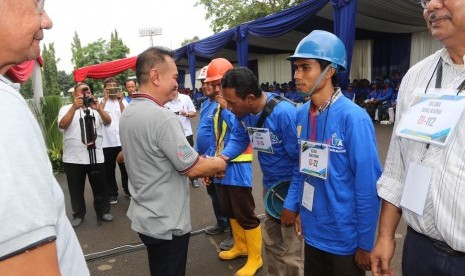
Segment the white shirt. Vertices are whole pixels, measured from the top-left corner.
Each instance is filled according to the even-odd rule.
[[[84,121],[85,111],[82,109],[75,111],[72,121],[67,129],[60,129],[63,134],[64,145],[63,150],[63,162],[75,164],[90,164],[89,153],[86,145],[82,142],[81,135],[80,119],[82,117]],[[96,142],[96,149],[97,163],[103,163],[104,159],[102,145],[102,136],[103,122],[98,112],[90,108],[90,114],[95,117],[95,123],[97,135]],[[72,104],[64,106],[60,109],[58,117],[58,123],[63,118],[72,106]]]
[[[457,114],[461,117],[446,147],[431,145],[428,150],[425,143],[419,142],[396,136],[394,130],[382,176],[378,181],[378,193],[380,197],[400,208],[400,203],[403,191],[406,174],[409,164],[413,162],[419,163],[432,169],[432,173],[423,216],[421,216],[403,207],[403,217],[407,224],[417,231],[437,240],[444,241],[455,250],[465,252],[465,125],[465,114]],[[419,62],[408,71],[401,84],[397,104],[397,112],[394,129],[405,114],[414,95],[414,89],[418,87],[425,88],[441,56],[443,60],[443,69],[442,88],[449,88],[456,89],[465,78],[464,70],[457,70],[445,49],[441,49],[432,55]],[[429,87],[434,88],[436,79],[435,72]]]
[[[113,147],[117,147],[121,146],[120,138],[119,133],[119,125],[121,116],[121,112],[120,105],[118,100],[114,100],[108,99],[105,105],[104,110],[108,113],[111,118],[111,123],[107,125],[104,125],[103,132],[103,142],[102,147],[104,148]],[[126,107],[128,102],[123,101],[123,105]],[[104,101],[100,98],[100,102]]]
[[[196,112],[196,110],[194,105],[190,97],[184,94],[178,93],[178,97],[172,101],[165,103],[165,107],[175,112],[183,111],[187,113],[192,112]],[[192,135],[193,133],[191,126],[190,119],[189,117],[177,115],[180,121],[184,131],[186,137]]]
[[[54,176],[41,131],[27,104],[19,93],[11,87],[11,82],[0,76],[0,115],[3,119],[0,134],[0,220],[2,224],[0,228],[0,257],[4,256],[52,236],[56,236],[57,256],[61,275],[90,275],[78,240],[65,212],[64,195]]]

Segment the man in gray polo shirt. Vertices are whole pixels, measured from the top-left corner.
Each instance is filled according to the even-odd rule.
[[[202,177],[224,173],[227,164],[219,157],[204,159],[191,147],[185,137],[183,129],[176,115],[171,111],[163,107],[166,102],[173,100],[178,86],[177,81],[178,73],[173,58],[173,52],[163,48],[153,47],[148,49],[138,56],[136,64],[136,75],[140,85],[139,93],[134,95],[132,103],[123,112],[120,123],[120,135],[125,163],[130,181],[129,187],[132,198],[127,214],[132,222],[132,229],[138,233],[142,241],[147,246],[151,275],[184,275],[186,266],[188,243],[191,229],[188,178]]]

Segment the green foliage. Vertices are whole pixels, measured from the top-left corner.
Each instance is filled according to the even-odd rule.
[[[60,89],[58,85],[58,78],[57,67],[56,65],[58,61],[55,56],[54,44],[50,42],[48,49],[44,44],[44,48],[42,52],[43,62],[44,60],[43,69],[43,86],[44,96],[51,95],[60,95]]]
[[[272,14],[287,8],[306,1],[308,0],[198,0],[194,6],[203,5],[206,9],[205,18],[211,20],[211,26],[210,26],[215,33],[228,29],[246,22]]]
[[[20,88],[20,92],[23,96],[25,99],[29,99],[33,98],[33,87],[32,80],[31,78],[26,81],[26,82],[21,84]]]
[[[76,69],[82,67],[101,63],[119,59],[126,58],[130,51],[130,50],[123,42],[116,29],[111,35],[109,42],[101,38],[85,46],[82,46],[78,35],[76,32],[73,39],[72,48],[72,61]],[[87,79],[86,81],[94,92],[98,94],[103,90],[102,81],[100,80]],[[124,82],[128,77],[130,73],[128,70],[116,76],[115,77],[122,86]]]
[[[197,36],[195,36],[191,39],[185,39],[181,44],[181,46],[187,45],[188,44],[199,40],[199,37]]]
[[[74,86],[74,79],[72,75],[70,74],[68,74],[64,71],[58,71],[58,78],[57,78],[59,89],[63,92],[63,96],[68,96],[67,93],[67,92],[70,88]]]
[[[34,101],[31,101],[30,104],[31,108],[35,114],[38,122],[42,130],[47,148],[48,153],[53,169],[54,173],[57,174],[64,171],[62,160],[63,144],[63,139],[62,134],[59,130],[58,125],[58,114],[60,109],[62,105],[62,101],[61,97],[56,95],[48,96],[43,98],[41,104],[41,109],[36,105]]]

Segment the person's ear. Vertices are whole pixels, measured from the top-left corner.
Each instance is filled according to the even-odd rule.
[[[332,77],[336,72],[336,68],[335,68],[331,66],[330,65],[329,69],[326,74],[325,78],[327,79],[331,79]]]
[[[249,94],[248,96],[247,94],[246,101],[249,105],[251,105],[255,102],[256,98],[253,94]]]
[[[159,86],[160,78],[159,79],[160,75],[158,69],[153,68],[153,69],[150,70],[149,75],[151,81],[155,86]]]

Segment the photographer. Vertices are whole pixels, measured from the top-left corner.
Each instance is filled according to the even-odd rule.
[[[104,90],[104,96],[101,100],[101,107],[108,113],[111,118],[111,123],[106,125],[103,129],[103,142],[102,146],[105,159],[105,175],[107,184],[107,190],[110,200],[110,204],[117,204],[118,188],[115,175],[116,162],[116,158],[121,149],[121,145],[119,131],[119,125],[121,114],[128,102],[124,101],[123,102],[124,96],[120,87],[116,79],[112,77],[103,80]],[[121,180],[123,189],[127,197],[130,199],[131,195],[128,189],[128,176],[124,164],[119,164],[119,168],[121,173]]]
[[[102,221],[112,221],[113,217],[110,213],[110,207],[104,174],[104,159],[102,147],[102,126],[111,123],[111,118],[100,106],[95,99],[88,85],[84,83],[77,83],[74,89],[73,96],[74,100],[73,103],[62,107],[59,112],[58,119],[60,129],[63,133],[64,145],[63,159],[68,185],[73,213],[73,218],[70,222],[74,228],[80,226],[86,213],[86,209],[84,196],[85,178],[87,174],[91,186],[94,198],[94,208],[97,215],[97,220],[98,224]]]

